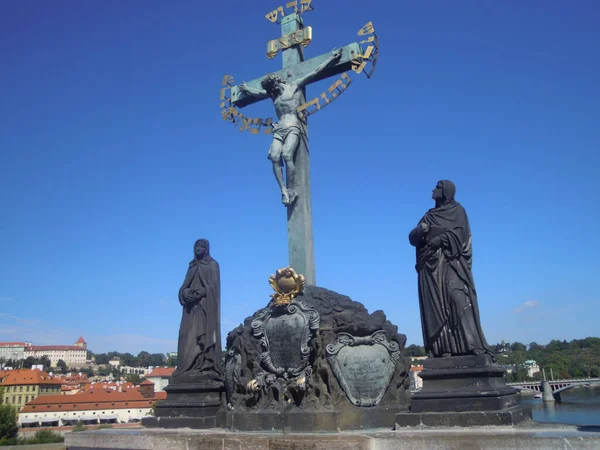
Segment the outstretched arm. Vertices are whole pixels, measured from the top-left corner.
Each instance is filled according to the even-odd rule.
[[[301,88],[313,80],[318,74],[331,65],[336,62],[341,58],[342,54],[342,49],[338,48],[333,50],[329,58],[315,68],[315,70],[309,73],[303,77],[299,78],[295,83]]]
[[[253,96],[266,96],[267,92],[266,91],[262,89],[257,89],[251,88],[245,83],[247,82],[244,82],[238,86],[240,91],[248,95]]]

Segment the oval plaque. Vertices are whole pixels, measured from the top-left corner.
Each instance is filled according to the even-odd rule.
[[[358,337],[345,333],[339,333],[334,343],[328,345],[326,349],[327,359],[337,380],[350,401],[357,406],[375,406],[381,401],[392,379],[399,356],[399,347],[396,342],[388,341],[384,330],[379,330],[369,336],[363,337]]]
[[[267,372],[280,376],[284,374],[291,376],[298,376],[303,373],[309,364],[310,354],[309,342],[319,328],[319,314],[314,308],[305,302],[293,299],[288,305],[272,305],[262,310],[251,324],[254,337],[260,339],[261,352],[261,365]]]

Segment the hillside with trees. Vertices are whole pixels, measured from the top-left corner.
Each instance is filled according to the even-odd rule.
[[[526,344],[519,342],[508,343],[503,342],[491,346],[497,356],[499,365],[514,366],[515,370],[508,376],[509,381],[524,381],[528,380],[525,368],[525,362],[529,360],[535,360],[541,369],[545,369],[548,378],[551,370],[555,379],[588,378],[600,377],[600,338],[594,337],[569,341],[552,340],[546,346],[533,342]],[[410,358],[426,355],[423,346],[411,345],[405,348],[405,355]],[[535,374],[534,379],[541,379],[544,373]]]

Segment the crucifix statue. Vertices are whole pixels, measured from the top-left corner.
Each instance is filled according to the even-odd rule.
[[[361,36],[372,35],[360,43],[353,43],[305,61],[304,48],[312,40],[312,28],[304,26],[302,13],[312,10],[311,0],[302,0],[300,9],[297,1],[288,2],[285,7],[294,9],[292,13],[284,14],[282,6],[266,15],[268,21],[281,23],[282,37],[271,41],[267,45],[267,57],[272,58],[281,50],[283,63],[281,70],[239,85],[234,85],[232,76],[225,76],[223,83],[225,87],[221,89],[221,105],[224,119],[229,120],[254,134],[259,134],[261,125],[265,127],[265,133],[274,135],[268,153],[281,195],[281,201],[287,210],[289,265],[306,277],[307,283],[315,285],[315,277],[308,142],[307,116],[327,105],[339,96],[352,81],[345,73],[350,70],[359,73],[364,72],[369,78],[373,71],[377,57],[377,41],[372,24],[368,23],[357,33]],[[278,121],[245,118],[237,109],[269,98],[273,101]],[[305,98],[307,85],[340,74],[342,75],[328,90],[308,103]],[[365,51],[359,44],[369,43]],[[370,72],[364,69],[370,63]]]
[[[245,83],[239,86],[241,92],[254,96],[268,96],[272,99],[279,122],[273,124],[273,140],[269,149],[268,158],[272,161],[274,174],[281,191],[283,205],[292,206],[298,195],[294,189],[295,169],[294,161],[296,150],[300,141],[306,139],[306,135],[302,121],[297,110],[304,102],[304,87],[322,71],[340,59],[342,53],[340,49],[334,49],[331,56],[313,70],[296,80],[289,83],[273,74],[266,75],[261,82],[262,89],[252,89]],[[283,178],[283,168],[284,161],[286,168],[286,184]]]

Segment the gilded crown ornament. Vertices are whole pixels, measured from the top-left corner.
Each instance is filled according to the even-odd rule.
[[[304,275],[295,273],[296,272],[292,267],[288,267],[278,269],[275,275],[271,275],[269,279],[269,283],[276,293],[270,295],[272,296],[274,305],[285,305],[290,303],[293,298],[301,292],[306,282]]]

